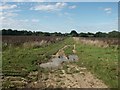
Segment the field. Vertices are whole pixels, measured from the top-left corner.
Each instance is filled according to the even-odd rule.
[[[118,81],[119,79],[120,69],[118,65],[119,60],[120,42],[119,43],[120,34],[118,20],[120,19],[118,14],[119,14],[118,10],[120,3],[116,2],[104,2],[101,0],[99,1],[97,0],[93,2],[88,1],[84,2],[80,2],[75,0],[63,0],[61,3],[61,0],[54,1],[50,0],[28,0],[30,1],[24,0],[3,0],[0,4],[0,21],[2,21],[0,24],[1,28],[0,29],[0,45],[1,43],[0,52],[1,61],[0,63],[1,67],[0,68],[1,73],[0,78],[1,83],[0,87],[3,90],[36,89],[44,90],[49,89],[78,89],[97,89],[97,90],[101,89],[105,89],[109,90],[113,89],[118,90],[119,86]]]
[[[108,39],[102,38],[104,39],[91,38],[63,37],[54,37],[24,36],[19,36],[21,37],[13,36],[3,36],[2,41],[3,39],[3,57],[2,63],[3,73],[3,87],[6,88],[22,88],[26,87],[41,88],[45,88],[45,87],[49,88],[55,87],[53,88],[61,87],[63,88],[68,87],[66,88],[72,87],[77,88],[81,86],[81,88],[93,88],[100,87],[102,88],[107,87],[114,88],[118,87],[118,48],[118,40],[116,39]],[[53,56],[54,55],[58,54],[59,50],[62,55],[68,56],[69,55],[76,54],[79,58],[78,62],[76,62],[62,63],[62,64],[59,69],[52,70],[46,69],[42,69],[40,66],[41,63],[45,63],[49,61]],[[77,82],[78,84],[74,83]]]
[[[54,42],[59,41],[63,39],[64,38],[58,37],[54,37],[50,36],[52,37],[49,37],[45,36],[47,37],[43,36],[44,37],[36,36],[3,36],[2,39],[3,49],[4,49],[9,46],[10,47],[11,46],[15,46],[13,47],[17,46],[30,47],[34,47],[32,48],[38,47],[42,45],[47,45],[51,43],[56,43]]]
[[[98,45],[93,45],[92,43],[92,46],[90,42],[90,44],[83,43],[82,41],[84,40],[79,39],[79,41],[77,39],[76,42],[78,42],[80,42],[76,44],[76,48],[78,53],[77,53],[80,59],[80,62],[76,64],[80,65],[82,62],[82,65],[86,67],[99,78],[103,80],[108,86],[109,84],[109,87],[118,87],[118,52],[119,48],[118,47],[118,43],[115,43],[119,40],[116,39],[103,39],[104,43],[100,44],[100,41],[102,41],[102,39],[100,39],[99,43],[96,44]],[[86,42],[88,42],[87,39]],[[108,43],[109,40],[110,43]],[[114,43],[111,43],[112,41]],[[89,38],[88,40],[90,40]],[[100,46],[101,44],[101,48]],[[95,42],[95,39],[94,40]],[[111,42],[110,41],[111,40]]]

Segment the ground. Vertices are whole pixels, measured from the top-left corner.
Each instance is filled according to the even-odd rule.
[[[94,76],[91,72],[86,69],[86,67],[77,66],[79,65],[75,64],[78,62],[72,62],[66,63],[67,62],[63,63],[59,69],[57,69],[49,70],[49,72],[46,76],[46,72],[45,74],[42,74],[41,78],[42,78],[41,82],[45,84],[47,88],[48,87],[49,89],[49,87],[58,88],[107,88],[108,86],[103,83],[102,80],[100,80]],[[75,44],[73,45],[66,45],[62,48],[56,53],[56,57],[60,56],[63,55],[61,56],[66,56],[64,52],[64,48],[66,50],[67,47],[72,46],[74,47],[72,51],[73,51],[73,54],[77,53],[75,49]],[[35,83],[38,84],[40,83]],[[55,55],[54,56],[55,58]]]
[[[116,47],[99,47],[92,45],[81,43],[79,38],[75,38],[69,37],[71,38],[66,38],[66,39],[57,43],[51,44],[47,46],[32,48],[20,48],[22,47],[14,48],[8,48],[10,49],[4,51],[3,54],[3,70],[6,75],[3,79],[3,86],[8,88],[11,87],[17,87],[21,88],[26,87],[31,88],[29,87],[36,88],[86,88],[98,88],[117,87],[118,85],[118,81],[117,83],[118,77],[118,67],[117,69],[118,61],[118,55]],[[51,58],[57,57],[60,56],[64,56],[67,58],[68,55],[72,55],[73,54],[78,55],[79,59],[77,62],[66,62],[62,63],[60,67],[55,69],[44,69],[40,68],[40,64],[43,63],[49,62]],[[10,72],[6,72],[6,70],[8,71]],[[18,71],[20,72],[15,72]]]

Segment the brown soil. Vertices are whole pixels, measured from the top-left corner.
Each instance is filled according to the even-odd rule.
[[[49,87],[56,88],[107,88],[107,87],[102,81],[98,79],[90,72],[84,67],[81,67],[79,66],[75,63],[63,63],[62,67],[56,70],[52,70],[47,74],[49,75],[43,74],[42,77],[42,81],[48,89]],[[65,56],[64,49],[68,46],[70,45],[67,45],[65,46],[61,49],[60,49],[56,55],[56,56],[63,55]],[[75,51],[75,45],[73,45],[74,47],[73,51]],[[75,41],[79,41],[76,39],[75,37]]]
[[[92,74],[84,67],[80,67],[75,64],[71,63],[70,62],[67,66],[67,69],[62,68],[58,70],[54,70],[50,73],[48,75],[46,80],[46,77],[44,81],[43,79],[43,81],[47,87],[51,87],[51,86],[55,88],[60,88],[58,87],[65,88],[107,88],[107,87],[102,81],[98,79]]]

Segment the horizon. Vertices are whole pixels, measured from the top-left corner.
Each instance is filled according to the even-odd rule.
[[[2,24],[1,30],[4,29],[10,29],[8,28],[15,30],[22,30],[33,31],[52,32],[50,33],[56,32],[67,33],[74,29],[75,30],[80,33],[81,32],[85,32],[83,33],[90,32],[95,33],[101,31],[99,32],[103,32],[118,31],[118,2],[5,2],[7,3],[2,3],[2,5],[0,7],[0,14],[1,18],[0,19],[2,22],[1,26]]]
[[[95,34],[99,32],[108,34],[108,33],[116,31],[114,32],[120,32],[120,31],[116,30],[114,30],[107,32],[103,32],[99,31],[95,32],[78,32],[75,30],[71,30],[70,32],[64,32],[66,33],[60,32],[55,31],[57,32],[47,32],[36,30],[38,31],[25,30],[16,30],[19,31],[23,31],[32,32],[36,32],[49,33],[56,33],[67,34],[71,33],[71,31],[76,31],[78,34],[83,33],[90,33]],[[4,30],[8,30],[10,29],[4,29],[0,30],[0,31]],[[10,30],[15,31],[16,29],[15,30],[11,29]]]

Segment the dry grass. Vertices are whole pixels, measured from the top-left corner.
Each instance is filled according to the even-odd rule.
[[[79,38],[74,37],[74,39],[78,44],[80,42],[86,45],[92,45],[105,48],[107,47],[114,46],[118,46],[119,42],[118,43],[118,38],[81,38],[83,37]]]

